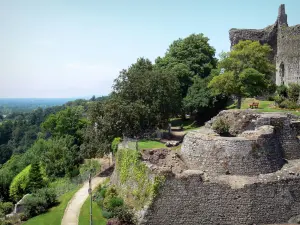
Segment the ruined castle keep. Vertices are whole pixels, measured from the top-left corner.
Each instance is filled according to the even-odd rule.
[[[145,164],[149,170],[148,174],[151,182],[154,176],[164,174],[165,182],[160,186],[156,195],[142,208],[138,209],[139,225],[197,225],[201,224],[224,225],[283,224],[288,222],[295,223],[300,213],[300,121],[298,117],[289,114],[279,113],[260,113],[250,110],[227,110],[221,112],[204,126],[198,130],[192,131],[185,136],[181,149],[177,151],[164,149],[143,152],[141,162]],[[111,181],[123,191],[127,189],[126,195],[122,196],[129,205],[141,199],[133,190],[140,185],[130,177],[123,183],[119,178],[118,162]],[[223,136],[214,131],[213,124],[220,119],[229,124],[229,135]]]
[[[287,15],[285,12],[285,5],[281,5],[279,9],[278,17],[275,24],[269,26],[263,29],[231,29],[229,32],[230,36],[231,46],[235,45],[241,40],[248,40],[259,41],[263,44],[267,43],[272,47],[273,51],[272,59],[276,65],[276,75],[274,79],[277,85],[293,83],[300,83],[300,25],[293,26],[289,27],[288,24]]]

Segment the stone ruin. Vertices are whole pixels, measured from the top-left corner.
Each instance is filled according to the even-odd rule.
[[[278,113],[261,113],[251,110],[229,110],[221,112],[204,126],[198,130],[192,131],[185,136],[181,149],[177,151],[164,149],[143,152],[143,161],[154,174],[164,174],[166,179],[156,195],[148,206],[138,212],[140,216],[138,224],[151,225],[174,225],[178,224],[193,225],[205,224],[234,225],[244,225],[296,223],[300,221],[300,161],[300,121],[297,117],[290,114]],[[229,131],[231,136],[221,136],[212,129],[212,125],[217,119],[221,119],[230,125]]]
[[[286,5],[282,4],[279,9],[278,17],[275,23],[263,29],[231,29],[229,32],[230,36],[231,46],[233,46],[241,40],[248,40],[259,41],[263,44],[267,43],[272,47],[273,51],[271,58],[276,66],[277,71],[274,79],[277,85],[293,83],[300,83],[300,25],[292,26],[288,27],[287,15],[285,12],[285,6]]]

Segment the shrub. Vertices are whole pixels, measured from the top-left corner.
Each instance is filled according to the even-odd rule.
[[[113,211],[114,209],[118,207],[123,206],[124,202],[122,198],[118,197],[109,197],[105,199],[106,201],[104,202],[105,206],[106,209],[109,210]]]
[[[288,90],[287,86],[283,85],[279,85],[281,86],[277,86],[276,91],[278,95],[283,97],[286,98],[288,97]]]
[[[229,131],[230,127],[227,121],[221,118],[217,118],[213,123],[212,126],[213,130],[217,133],[221,135],[229,135]]]
[[[113,153],[115,154],[117,152],[119,143],[122,141],[120,137],[116,137],[112,142],[111,147]]]
[[[10,196],[13,200],[17,201],[22,198],[23,195],[27,193],[28,193],[29,185],[29,173],[31,166],[32,165],[29,165],[18,174],[13,180],[10,186]]]
[[[292,84],[289,84],[288,92],[288,96],[289,100],[296,102],[298,101],[300,92],[300,85],[295,83],[290,83]]]
[[[102,209],[102,216],[107,219],[113,218],[113,213],[108,211],[104,209]]]
[[[14,207],[14,204],[11,202],[5,202],[1,203],[0,201],[0,214],[6,215],[7,214],[11,213]]]
[[[281,108],[291,109],[295,109],[299,108],[299,107],[296,102],[292,101],[288,99],[287,99],[283,101],[279,104],[280,109]]]
[[[56,195],[53,189],[42,189],[28,197],[24,200],[24,206],[25,204],[24,210],[24,214],[26,218],[30,218],[45,212],[47,211],[47,209],[51,207],[57,203]]]
[[[125,206],[121,206],[114,209],[114,217],[118,219],[121,223],[122,224],[136,224],[136,219],[134,214],[132,210],[126,206],[124,205]]]
[[[274,100],[276,104],[281,105],[279,104],[285,100],[285,98],[283,96],[277,95],[275,97],[274,95]]]

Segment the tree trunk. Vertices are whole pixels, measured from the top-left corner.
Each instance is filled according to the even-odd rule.
[[[241,96],[237,96],[237,108],[240,109],[241,109],[242,99],[242,97]]]

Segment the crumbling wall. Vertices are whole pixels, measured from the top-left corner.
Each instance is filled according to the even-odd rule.
[[[191,169],[205,171],[211,174],[227,174],[250,175],[255,175],[274,172],[280,169],[284,163],[281,149],[273,133],[273,127],[262,127],[263,129],[255,131],[242,133],[242,135],[238,137],[221,137],[213,133],[206,133],[201,130],[197,132],[191,132],[186,135],[180,153],[187,166]]]
[[[271,56],[270,56],[276,66],[277,71],[274,77],[277,85],[295,83],[300,83],[300,25],[288,27],[287,15],[285,12],[285,5],[281,5],[279,8],[277,20],[274,24],[263,29],[230,29],[229,34],[231,43],[231,47],[238,43],[241,40],[247,40],[258,41],[262,44],[268,44],[272,47],[273,51]]]
[[[276,85],[294,83],[300,83],[300,25],[291,27],[285,26],[281,26],[278,33],[278,37],[277,41],[278,43],[276,63],[277,70],[276,75]]]
[[[186,225],[212,224],[227,225],[259,224],[278,223],[286,222],[292,217],[299,214],[300,208],[300,196],[299,192],[300,182],[300,178],[283,180],[277,182],[249,184],[242,188],[235,189],[225,184],[209,182],[204,182],[199,174],[198,176],[190,176],[186,178],[181,178],[169,177],[160,191],[158,196],[148,210],[141,224],[154,225],[162,224],[167,225],[185,224]]]

